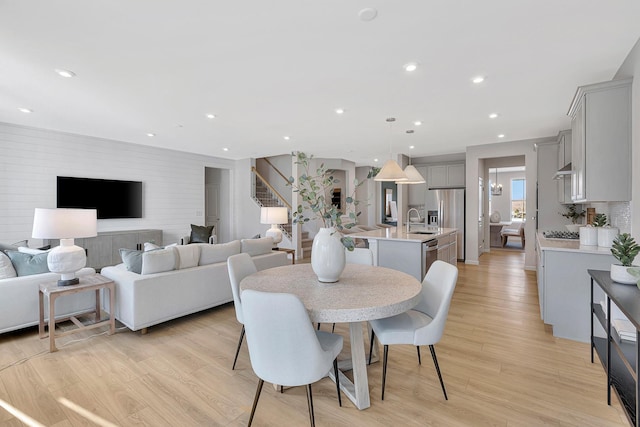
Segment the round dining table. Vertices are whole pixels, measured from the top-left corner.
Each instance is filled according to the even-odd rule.
[[[351,362],[349,366],[353,371],[353,383],[340,371],[340,386],[345,395],[361,410],[370,407],[370,402],[362,322],[396,315],[411,309],[418,303],[422,286],[415,277],[399,271],[383,267],[354,264],[347,264],[337,283],[320,283],[310,264],[296,264],[267,269],[250,275],[243,279],[240,284],[240,291],[249,289],[266,292],[290,293],[296,295],[305,306],[312,322],[325,323],[349,323]],[[330,377],[335,380],[331,372]]]

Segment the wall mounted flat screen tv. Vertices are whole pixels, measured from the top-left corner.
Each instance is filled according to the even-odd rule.
[[[90,208],[97,209],[97,219],[128,218],[142,218],[142,182],[71,177],[57,176],[57,208]]]

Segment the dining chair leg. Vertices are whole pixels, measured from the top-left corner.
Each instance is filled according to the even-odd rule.
[[[334,333],[335,329],[335,325],[337,324],[333,323],[332,327],[332,331],[330,332]]]
[[[257,405],[259,398],[264,382],[264,380],[260,379],[257,388],[254,400],[250,417],[248,423],[248,427],[250,427],[251,426],[254,415]]]
[[[338,369],[337,358],[335,358],[333,362],[335,379],[336,386],[338,397],[339,404],[340,408],[342,406],[341,401],[341,397],[339,379],[339,373]]]
[[[321,325],[321,323],[318,323],[317,325],[317,329],[319,332]]]
[[[233,363],[232,370],[234,370],[236,365],[237,360],[239,353],[244,337],[245,333],[245,328],[243,324],[242,328],[241,333],[238,344]]]
[[[314,412],[313,406],[312,393],[311,384],[307,384],[307,397],[309,412],[310,419],[310,423],[311,427],[315,427]]]
[[[421,358],[420,347],[418,346],[416,346],[417,350],[418,359],[420,366],[421,364]]]
[[[431,352],[434,363],[440,382],[443,392],[446,401],[448,399],[444,383],[441,374],[437,360],[435,349],[433,345],[429,346]]]
[[[386,379],[386,373],[388,354],[388,345],[384,345],[383,364],[382,390],[381,399],[382,400],[384,400],[384,396]]]
[[[375,333],[373,329],[371,331],[370,347],[369,352],[368,365],[370,365],[372,360],[373,348],[375,340]]]

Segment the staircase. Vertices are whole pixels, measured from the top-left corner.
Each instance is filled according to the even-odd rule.
[[[262,207],[286,207],[290,209],[264,182],[261,176],[252,168],[255,178],[255,192],[253,199]],[[292,240],[292,229],[291,218],[289,218],[289,223],[280,225],[279,226],[285,236],[290,240]]]
[[[308,231],[302,231],[301,245],[303,252],[303,259],[310,259],[311,255],[313,240],[312,238],[309,238],[309,234]]]

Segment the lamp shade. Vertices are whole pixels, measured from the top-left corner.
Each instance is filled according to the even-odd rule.
[[[409,180],[405,181],[397,181],[397,184],[419,184],[426,183],[425,179],[413,165],[409,165],[405,167],[404,172]]]
[[[284,224],[288,223],[288,209],[285,207],[261,207],[261,218],[260,220],[261,224]]]
[[[92,237],[97,236],[97,213],[96,209],[74,209],[62,208],[56,209],[36,208],[35,210],[32,237],[42,239],[63,239]]]
[[[394,181],[398,182],[407,181],[408,177],[395,160],[389,158],[377,175],[374,177],[374,181]]]

